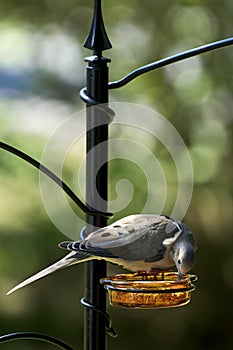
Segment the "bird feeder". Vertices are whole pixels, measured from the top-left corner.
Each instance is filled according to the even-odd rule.
[[[191,293],[195,288],[192,282],[197,280],[197,276],[190,274],[183,275],[179,281],[177,272],[164,272],[162,271],[155,274],[121,274],[101,279],[101,283],[103,283],[108,292],[109,300],[111,305],[128,308],[166,308],[186,305],[191,299]]]

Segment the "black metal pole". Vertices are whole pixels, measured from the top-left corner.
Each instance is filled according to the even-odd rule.
[[[107,211],[108,185],[108,168],[107,164],[108,158],[108,119],[106,114],[103,109],[96,107],[92,107],[87,102],[86,121],[86,151],[87,155],[86,160],[86,203],[96,210]],[[93,56],[85,58],[88,63],[86,74],[86,94],[97,103],[108,103],[108,69],[107,64],[110,60],[102,57],[102,51],[111,48],[103,23],[100,0],[95,0],[94,15],[90,32],[84,44],[85,47],[93,51]],[[86,303],[93,305],[97,309],[104,311],[106,310],[106,293],[99,281],[102,277],[106,275],[106,263],[102,261],[91,261],[86,264]],[[105,321],[102,314],[91,308],[87,308],[86,311],[85,323],[84,350],[104,350],[106,347],[106,336]],[[97,227],[101,227],[106,226],[107,222],[106,217],[100,216],[87,215],[87,233],[89,233]],[[98,146],[101,144],[101,152]]]

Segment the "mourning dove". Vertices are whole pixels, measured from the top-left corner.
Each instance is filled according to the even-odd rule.
[[[10,294],[19,289],[61,268],[78,263],[94,259],[101,259],[119,265],[128,270],[135,272],[141,272],[152,273],[156,270],[166,270],[176,266],[179,278],[184,274],[191,270],[194,264],[195,260],[196,243],[193,234],[186,224],[176,221],[165,215],[140,214],[129,216],[121,219],[106,227],[97,230],[91,233],[81,240],[73,242],[71,241],[59,243],[59,247],[72,251],[60,260],[31,277],[27,279],[6,293]]]

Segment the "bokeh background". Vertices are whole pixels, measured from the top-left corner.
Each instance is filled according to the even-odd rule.
[[[108,308],[119,335],[117,339],[108,339],[108,348],[112,350],[149,348],[165,350],[171,349],[230,350],[233,346],[233,284],[232,175],[233,47],[227,47],[142,76],[124,88],[111,92],[111,100],[138,103],[154,108],[162,114],[175,126],[189,149],[193,164],[195,179],[193,197],[184,220],[196,234],[199,246],[197,261],[194,271],[199,277],[191,303],[185,307],[168,310],[129,310]],[[84,107],[77,94],[85,84],[85,68],[84,57],[91,53],[81,46],[90,28],[93,2],[88,0],[39,0],[35,1],[19,0],[1,0],[0,5],[0,107],[1,139],[40,159],[45,145],[58,125],[67,117]],[[76,350],[83,348],[83,308],[79,302],[84,293],[84,265],[74,266],[53,275],[8,297],[4,293],[23,279],[51,263],[64,254],[57,247],[57,243],[67,238],[50,221],[41,202],[37,171],[21,160],[1,150],[0,158],[0,334],[16,331],[37,331],[57,336],[74,346]],[[103,1],[103,10],[106,26],[113,48],[105,54],[113,60],[110,66],[110,80],[116,80],[139,66],[163,57],[213,41],[232,36],[233,1],[229,0],[161,0],[138,0]],[[130,179],[135,187],[137,195],[120,215],[126,215],[140,210],[140,204],[145,198],[146,187],[142,185],[142,174],[122,161],[110,165],[110,186],[111,196],[115,196],[115,185],[119,178],[134,174]],[[1,344],[1,348],[7,350],[52,349],[52,345],[22,340],[16,343]],[[163,165],[172,190],[172,177],[174,166],[160,145],[154,145],[154,152]],[[77,161],[74,154],[66,163],[64,169],[64,180],[76,189]],[[164,211],[168,213],[174,198],[168,196]]]

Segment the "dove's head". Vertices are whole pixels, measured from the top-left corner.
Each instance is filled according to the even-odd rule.
[[[192,233],[185,224],[182,230],[184,230],[183,234],[178,240],[173,249],[173,259],[174,261],[179,274],[179,279],[180,279],[182,275],[190,271],[193,267],[195,263],[195,259],[196,243]]]
[[[182,275],[186,273],[192,269],[195,263],[195,251],[194,247],[190,244],[189,243],[186,243],[179,245],[175,251],[174,256],[174,261],[179,274],[179,277],[180,279]]]

